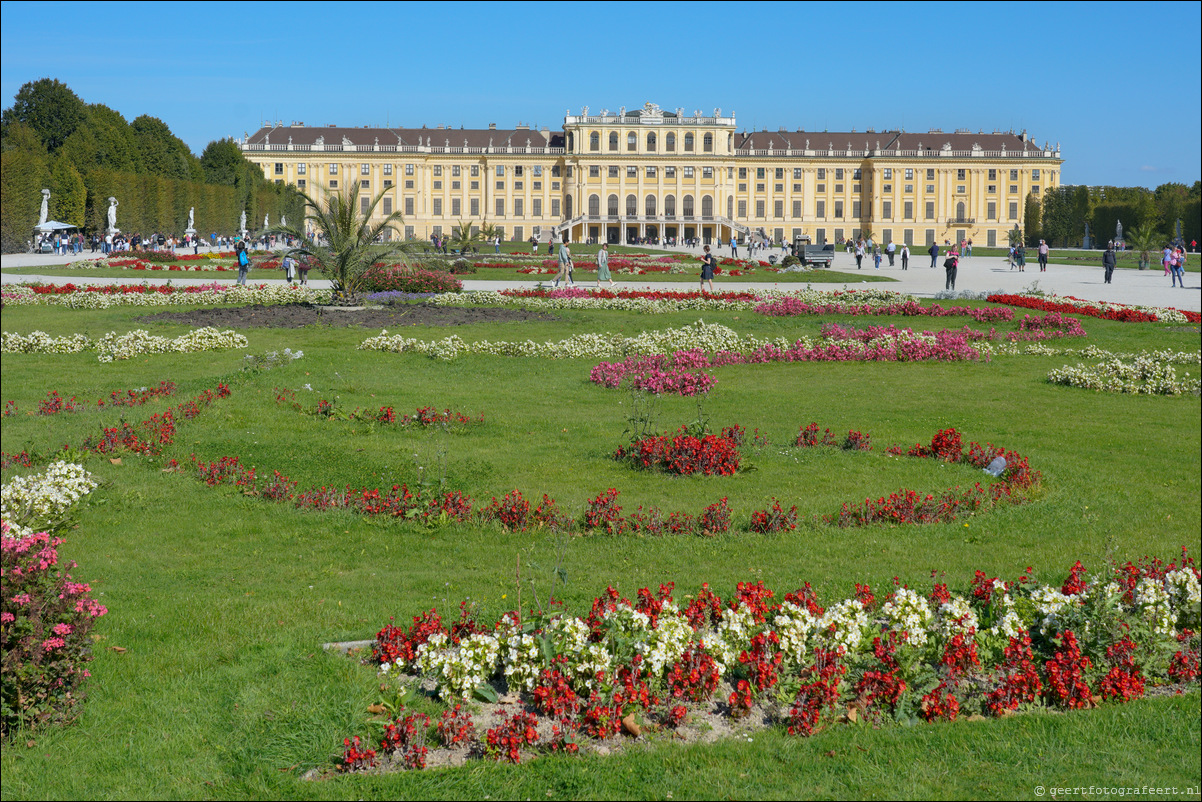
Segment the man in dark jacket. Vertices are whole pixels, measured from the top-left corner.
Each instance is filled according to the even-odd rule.
[[[1116,255],[1114,251],[1114,244],[1111,240],[1108,244],[1102,258],[1102,263],[1105,273],[1105,279],[1104,283],[1110,284],[1114,270],[1116,266]]]
[[[928,251],[931,257],[931,264],[930,266],[933,270],[937,265],[937,261],[939,254],[939,246],[935,243],[932,244]]]

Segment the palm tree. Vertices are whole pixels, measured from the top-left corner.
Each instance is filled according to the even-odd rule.
[[[1152,252],[1158,249],[1162,240],[1160,236],[1148,223],[1140,227],[1132,229],[1127,236],[1127,241],[1139,255],[1139,270],[1147,269],[1152,257]]]
[[[276,226],[267,233],[290,236],[297,244],[285,251],[290,255],[308,259],[333,283],[334,299],[346,302],[354,298],[361,289],[366,271],[379,262],[396,261],[408,266],[414,245],[400,240],[399,224],[404,220],[399,212],[394,212],[376,221],[372,220],[373,213],[390,188],[385,187],[372,197],[365,210],[356,208],[360,184],[357,180],[346,193],[332,192],[322,187],[323,197],[320,201],[302,191],[297,190],[304,202],[305,217],[302,226]],[[315,238],[308,237],[308,229],[315,233]]]
[[[1015,227],[1008,232],[1008,241],[1009,245],[1016,247],[1023,242],[1023,233],[1016,224]]]
[[[495,233],[495,229],[485,221],[479,229],[475,228],[471,221],[465,222],[461,219],[458,225],[453,227],[450,239],[450,246],[464,255],[473,249],[478,249],[485,241],[485,228]]]

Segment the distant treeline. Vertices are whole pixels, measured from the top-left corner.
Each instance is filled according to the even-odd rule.
[[[1176,221],[1181,220],[1181,237],[1187,243],[1202,239],[1202,182],[1196,181],[1192,187],[1177,183],[1166,183],[1153,190],[1140,187],[1126,187],[1066,185],[1047,191],[1040,204],[1029,199],[1026,211],[1026,237],[1029,242],[1043,238],[1055,247],[1077,247],[1082,244],[1087,222],[1094,247],[1102,247],[1116,236],[1116,223],[1122,222],[1124,241],[1133,242],[1135,231],[1152,235],[1163,245],[1176,236]]]
[[[278,185],[264,178],[261,171],[244,158],[238,145],[229,139],[210,142],[199,158],[157,118],[143,115],[128,123],[121,114],[101,104],[87,104],[63,83],[50,78],[24,84],[0,121],[0,245],[4,252],[24,251],[39,217],[43,188],[50,188],[49,219],[83,227],[86,232],[104,232],[109,196],[118,199],[117,225],[125,233],[182,235],[187,225],[189,208],[194,208],[195,229],[203,236],[234,233],[245,208],[249,230],[259,229],[266,214],[275,225],[283,213],[299,224],[303,217],[303,203],[293,187]]]

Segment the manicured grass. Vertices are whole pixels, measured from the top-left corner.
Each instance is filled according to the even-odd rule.
[[[310,484],[382,486],[443,478],[483,503],[518,486],[528,498],[547,493],[574,514],[606,487],[621,489],[620,503],[692,511],[727,495],[739,526],[774,494],[808,518],[796,532],[768,537],[737,532],[711,539],[573,537],[565,544],[563,600],[578,614],[610,583],[630,597],[638,588],[674,580],[679,598],[708,582],[725,598],[738,582],[761,580],[781,592],[811,581],[823,600],[844,598],[857,580],[888,588],[894,576],[924,589],[933,570],[962,592],[976,568],[1011,579],[1033,564],[1039,578],[1059,583],[1075,559],[1099,569],[1109,561],[1198,550],[1202,524],[1202,410],[1199,399],[1096,394],[1047,384],[1047,370],[1075,360],[1058,357],[1004,357],[980,364],[814,364],[723,367],[703,410],[715,427],[738,423],[768,435],[774,446],[746,457],[753,469],[732,477],[673,478],[629,471],[608,459],[626,428],[633,397],[588,383],[592,359],[526,360],[471,356],[453,362],[354,350],[371,331],[316,326],[298,330],[247,329],[251,352],[302,348],[305,358],[258,376],[239,372],[242,353],[154,355],[104,366],[93,355],[4,355],[2,401],[15,400],[23,414],[3,419],[4,451],[29,447],[47,454],[117,421],[121,412],[98,411],[48,418],[26,415],[49,390],[87,398],[171,379],[179,384],[178,396],[123,413],[138,421],[231,376],[235,393],[182,428],[168,456],[214,460],[225,454]],[[546,532],[508,533],[492,527],[435,527],[280,507],[161,470],[164,460],[124,456],[120,465],[92,456],[85,465],[106,482],[79,509],[79,526],[60,550],[111,612],[100,620],[88,700],[75,727],[17,736],[0,757],[7,798],[179,797],[433,798],[546,797],[1031,797],[1034,785],[1197,785],[1202,770],[1199,693],[1072,713],[911,728],[836,726],[808,740],[773,731],[711,746],[655,745],[606,758],[542,759],[518,768],[478,762],[457,770],[307,783],[298,776],[340,754],[342,738],[360,733],[380,683],[372,671],[321,651],[320,642],[369,638],[394,615],[399,623],[432,606],[450,609],[469,596],[487,618],[515,606],[514,562],[544,599],[562,542]],[[1044,475],[1044,489],[1032,502],[946,525],[837,531],[809,517],[907,485],[926,491],[977,480],[968,469],[886,456],[884,445],[924,442],[945,426],[1023,453]],[[684,325],[701,315],[565,311],[557,321],[405,330],[410,337],[542,341],[587,332],[625,333]],[[290,387],[304,403],[336,398],[344,409],[393,405],[400,414],[426,404],[485,415],[484,424],[452,432],[408,430],[303,416],[273,402],[274,387]],[[8,307],[2,312],[5,331],[99,334],[136,328],[174,337],[188,328],[145,323],[137,307],[85,312],[54,307]],[[1069,348],[1197,350],[1200,336],[1178,327],[1082,319],[1088,338],[1062,343]],[[775,319],[744,312],[707,312],[703,318],[761,337],[815,335],[823,322],[957,328],[970,319],[888,321],[846,317]],[[785,446],[812,419],[840,434],[854,428],[873,435],[874,453],[800,452]],[[698,415],[695,400],[664,397],[658,407],[659,429],[673,429]]]

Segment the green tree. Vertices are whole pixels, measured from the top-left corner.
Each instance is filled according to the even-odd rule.
[[[0,153],[0,209],[4,210],[0,218],[0,248],[6,253],[25,252],[33,234],[33,228],[38,222],[41,200],[41,189],[49,186],[49,172],[44,155],[36,150],[14,148]]]
[[[482,227],[476,227],[471,220],[465,223],[461,218],[457,226],[453,226],[451,232],[448,244],[451,249],[461,253],[466,253],[472,250],[478,250],[485,240]]]
[[[206,182],[213,184],[218,184],[234,186],[246,161],[237,143],[227,137],[226,139],[212,141],[207,145],[200,158]]]
[[[24,84],[15,96],[13,106],[3,112],[5,126],[11,122],[21,122],[30,126],[38,135],[48,152],[53,154],[84,120],[86,107],[83,101],[66,85],[55,79],[46,78]]]
[[[187,180],[192,179],[193,169],[192,162],[196,160],[184,143],[172,134],[167,125],[157,118],[143,115],[135,119],[131,126],[141,157],[143,170],[152,174],[174,179]]]
[[[1036,195],[1029,193],[1025,201],[1024,218],[1023,218],[1026,242],[1032,246],[1036,245],[1041,237],[1041,212],[1040,201]]]
[[[50,172],[50,218],[66,223],[83,227],[85,223],[86,189],[85,182],[77,169],[67,159],[60,157],[54,159]]]
[[[399,239],[400,227],[404,220],[398,211],[372,222],[372,216],[390,188],[381,188],[368,202],[365,210],[360,211],[358,202],[360,185],[357,181],[343,193],[322,188],[324,197],[320,200],[298,190],[305,203],[305,224],[317,235],[313,240],[305,235],[306,225],[297,223],[270,228],[268,233],[289,236],[298,243],[286,252],[308,260],[333,282],[336,300],[350,301],[360,292],[366,271],[377,263],[394,260],[407,265],[412,246]]]
[[[1126,236],[1127,243],[1139,254],[1139,269],[1143,270],[1147,268],[1151,260],[1153,252],[1159,250],[1163,240],[1162,236],[1149,225],[1133,228]]]

